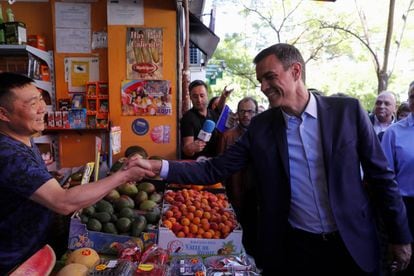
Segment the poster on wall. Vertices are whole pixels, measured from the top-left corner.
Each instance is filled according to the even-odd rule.
[[[127,116],[143,116],[166,115],[172,115],[171,94],[171,83],[167,80],[126,80],[122,82],[121,95],[121,103],[122,115]]]
[[[127,39],[126,43],[127,59],[126,63],[127,65],[127,79],[163,79],[163,37],[161,28],[131,28],[127,28]]]

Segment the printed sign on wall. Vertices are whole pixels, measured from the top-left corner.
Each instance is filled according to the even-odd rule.
[[[121,97],[122,115],[127,116],[142,116],[165,115],[172,115],[171,94],[171,88],[170,81],[164,80],[126,80],[122,82]]]
[[[163,54],[163,42],[162,29],[158,28],[127,28],[127,39],[126,43],[127,59],[126,63],[127,65],[127,79],[163,79],[163,64],[162,60]]]

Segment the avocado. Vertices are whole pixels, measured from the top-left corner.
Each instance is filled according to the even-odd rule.
[[[88,222],[89,218],[89,217],[83,214],[81,214],[80,217],[82,223],[86,224]]]
[[[152,209],[157,206],[157,203],[153,202],[155,201],[150,200],[146,200],[144,201],[139,205],[139,209],[145,211],[151,210]]]
[[[87,229],[93,231],[101,231],[102,227],[102,225],[100,221],[94,218],[90,218],[88,221],[87,225]]]
[[[107,212],[97,212],[93,214],[92,217],[100,221],[101,223],[105,223],[110,221],[111,219],[111,214]]]
[[[137,237],[139,237],[144,229],[145,229],[147,225],[147,221],[145,217],[140,215],[132,222],[131,229],[131,235]]]
[[[116,222],[118,219],[118,215],[116,214],[111,214],[111,220],[109,221],[114,222]]]
[[[114,223],[110,222],[106,222],[108,223],[104,223],[102,229],[103,232],[113,234],[118,234],[118,232]]]
[[[156,224],[159,220],[161,215],[161,212],[159,208],[158,207],[154,207],[154,208],[148,211],[147,212],[145,215],[146,220],[150,223]]]
[[[87,216],[90,216],[94,214],[95,212],[95,207],[93,206],[90,206],[83,208],[82,213],[83,214]]]
[[[149,198],[151,200],[157,203],[161,203],[162,199],[162,195],[156,192],[154,192],[154,194],[153,192]]]
[[[123,217],[130,218],[130,219],[134,217],[134,213],[133,209],[126,207],[122,209],[121,209],[119,213],[119,217]]]
[[[113,173],[119,170],[123,165],[123,163],[128,159],[124,157],[122,157],[119,159],[111,166],[110,171],[112,173]]]
[[[116,227],[119,233],[125,233],[129,231],[131,227],[131,220],[128,218],[119,218],[116,223]]]
[[[149,182],[142,182],[138,184],[138,187],[137,185],[139,191],[144,191],[148,194],[150,194],[156,191],[155,185]]]
[[[114,213],[114,209],[111,203],[103,199],[96,203],[95,211],[98,212],[106,212],[110,214]]]
[[[135,182],[128,182],[119,186],[117,189],[120,194],[125,195],[132,197],[133,197],[138,193],[138,189]]]
[[[135,204],[133,200],[129,197],[125,195],[122,195],[121,197],[114,202],[114,206],[117,211],[119,211],[126,207],[130,208],[134,208]]]
[[[148,198],[148,194],[144,191],[139,191],[135,197],[134,200],[136,205],[139,206],[139,204],[145,200],[149,199]]]

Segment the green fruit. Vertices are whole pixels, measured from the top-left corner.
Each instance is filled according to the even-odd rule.
[[[92,217],[98,220],[102,223],[105,223],[110,221],[111,219],[111,214],[106,212],[97,212],[93,214]]]
[[[161,213],[160,209],[158,207],[154,207],[154,208],[148,211],[145,215],[146,219],[147,219],[148,223],[152,223],[154,224],[158,223],[159,219],[160,219]]]
[[[118,232],[114,223],[110,222],[106,222],[108,223],[104,223],[102,229],[103,232],[113,234],[118,234]]]
[[[116,222],[118,220],[118,216],[115,214],[111,214],[111,222]]]
[[[90,216],[94,214],[95,212],[95,207],[93,206],[90,206],[83,208],[82,213],[83,214],[87,216]]]
[[[114,211],[114,209],[111,203],[103,199],[96,203],[95,210],[97,212],[106,212],[110,214],[112,214]]]
[[[141,202],[142,202],[148,199],[148,194],[144,191],[139,191],[135,197],[134,200],[136,205],[139,206]]]
[[[109,202],[113,202],[120,197],[120,196],[119,192],[115,189],[112,190],[103,198]]]
[[[130,218],[130,219],[134,217],[134,213],[133,209],[126,207],[122,209],[121,209],[119,213],[119,217],[123,217]]]
[[[146,228],[147,222],[145,217],[140,215],[132,222],[131,229],[131,235],[135,237],[139,237],[144,229]]]
[[[102,227],[102,225],[100,221],[94,218],[90,218],[88,221],[87,225],[87,229],[93,231],[101,231]]]
[[[162,195],[156,192],[154,192],[154,194],[153,192],[149,198],[151,200],[157,203],[161,203],[162,199]]]
[[[133,200],[129,197],[125,195],[122,195],[121,197],[114,202],[114,206],[117,211],[119,211],[123,209],[124,208],[134,208],[135,204]]]
[[[89,217],[83,214],[81,214],[80,217],[82,223],[87,224],[87,223],[89,219]]]
[[[145,211],[150,210],[157,206],[157,203],[153,202],[155,201],[150,200],[146,200],[144,201],[139,205],[139,209]]]
[[[125,195],[132,197],[133,197],[138,193],[138,189],[135,183],[133,182],[128,182],[119,186],[117,189],[120,194]]]
[[[156,191],[156,189],[154,185],[155,184],[153,184],[149,182],[142,182],[138,184],[138,190],[140,191],[144,191],[148,194],[151,194]]]
[[[116,223],[116,227],[119,233],[124,233],[129,232],[129,231],[131,227],[131,220],[128,218],[119,218]]]
[[[115,172],[119,170],[123,165],[123,163],[128,159],[124,157],[122,157],[114,163],[111,167],[110,172]]]

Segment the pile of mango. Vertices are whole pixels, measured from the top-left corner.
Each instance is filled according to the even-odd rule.
[[[157,192],[155,185],[149,182],[142,182],[138,183],[132,182],[128,182],[113,190],[101,200],[94,205],[84,208],[80,215],[81,221],[86,224],[88,230],[120,235],[125,235],[139,237],[141,233],[156,228],[161,215],[160,204],[162,200],[162,194]]]

